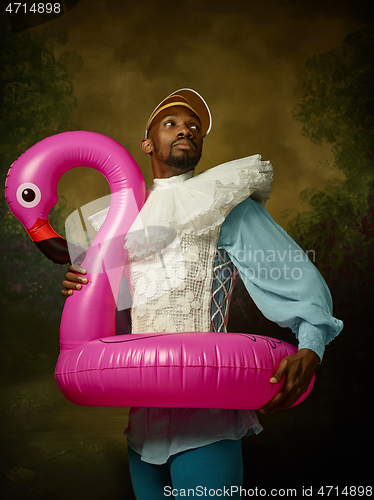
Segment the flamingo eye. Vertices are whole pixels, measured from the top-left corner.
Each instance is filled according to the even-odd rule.
[[[22,193],[22,197],[25,202],[32,202],[35,198],[35,192],[31,189],[24,189]]]
[[[34,184],[30,182],[27,182],[20,185],[17,190],[16,196],[19,203],[24,207],[28,208],[32,208],[36,206],[40,202],[41,198],[41,193],[39,187]]]

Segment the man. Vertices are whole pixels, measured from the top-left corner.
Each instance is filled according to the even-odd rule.
[[[229,302],[237,270],[254,300],[265,316],[283,326],[290,327],[299,338],[299,352],[283,359],[270,381],[277,384],[285,377],[283,388],[259,412],[272,412],[289,407],[305,392],[322,357],[324,348],[342,329],[342,323],[331,316],[332,304],[328,289],[318,272],[293,241],[271,218],[263,207],[269,194],[273,169],[257,155],[221,165],[193,177],[193,172],[201,156],[204,138],[211,129],[211,117],[209,109],[202,97],[191,89],[180,89],[163,100],[150,116],[141,148],[151,159],[154,182],[139,218],[145,227],[169,227],[176,231],[178,247],[165,243],[163,257],[157,250],[152,253],[149,238],[142,242],[129,234],[127,243],[130,259],[130,284],[132,295],[132,333],[159,331],[226,331]],[[127,434],[130,468],[136,498],[165,498],[166,488],[185,489],[203,487],[214,490],[240,486],[242,479],[240,438],[262,430],[254,412],[250,410],[213,410],[173,408],[131,408]],[[70,265],[62,293],[67,297],[87,283],[82,269]]]

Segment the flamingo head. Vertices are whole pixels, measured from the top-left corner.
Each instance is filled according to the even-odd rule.
[[[61,264],[70,262],[68,248],[66,240],[53,230],[48,220],[48,215],[51,209],[57,202],[57,184],[59,179],[54,178],[43,163],[28,161],[27,151],[18,160],[13,163],[8,172],[5,185],[5,196],[11,210],[25,228],[30,237],[42,252],[52,261]]]
[[[95,169],[104,175],[109,183],[112,195],[121,192],[124,198],[119,197],[120,201],[117,207],[113,212],[118,217],[126,207],[126,223],[130,227],[137,214],[136,210],[128,213],[129,199],[126,193],[135,191],[136,208],[143,206],[145,198],[145,184],[141,171],[129,153],[118,143],[112,139],[95,133],[82,131],[60,133],[44,139],[25,151],[13,164],[9,170],[6,181],[5,195],[11,210],[23,225],[31,238],[42,252],[50,259],[57,263],[63,264],[71,261],[66,240],[59,235],[53,230],[48,221],[48,215],[51,209],[58,201],[57,192],[57,186],[61,177],[66,171],[79,166],[85,166]],[[83,249],[77,247],[73,253],[78,256],[75,260],[81,260]],[[118,225],[108,225],[111,235]],[[123,221],[119,224],[123,229]]]

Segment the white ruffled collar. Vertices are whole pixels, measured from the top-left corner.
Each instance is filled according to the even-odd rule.
[[[152,191],[159,188],[172,187],[173,187],[184,182],[189,179],[193,177],[194,173],[194,169],[189,171],[185,172],[175,176],[173,176],[169,178],[155,178],[154,181],[153,185],[150,189],[150,191]]]
[[[194,176],[193,170],[166,179],[156,178],[152,187],[147,190],[148,197],[126,238],[125,246],[129,251],[130,258],[138,259],[162,250],[166,246],[177,245],[184,233],[206,234],[220,227],[231,209],[249,197],[265,206],[271,189],[273,168],[269,161],[262,161],[259,154],[222,164]],[[98,231],[105,219],[110,207],[88,218],[94,227]]]
[[[184,234],[189,233],[200,235],[219,229],[231,209],[250,196],[260,203],[264,205],[268,199],[271,187],[273,169],[269,161],[261,161],[261,155],[255,155],[216,166],[193,177],[193,170],[167,179],[155,179],[146,201],[126,238],[125,246],[129,251],[130,258],[140,259],[160,250],[160,246],[170,246],[177,245]],[[170,230],[179,236],[171,243],[169,238],[162,237],[161,233],[169,234]],[[153,237],[149,238],[147,227],[152,231]],[[174,189],[164,189],[170,187]]]

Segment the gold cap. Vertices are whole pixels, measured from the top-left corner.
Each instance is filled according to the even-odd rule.
[[[148,132],[152,122],[157,115],[163,110],[173,106],[184,106],[192,110],[200,119],[202,136],[205,137],[210,131],[212,122],[210,110],[202,97],[195,91],[191,89],[185,88],[174,92],[164,99],[155,109],[150,116],[146,126],[145,135],[146,139],[148,136]]]

